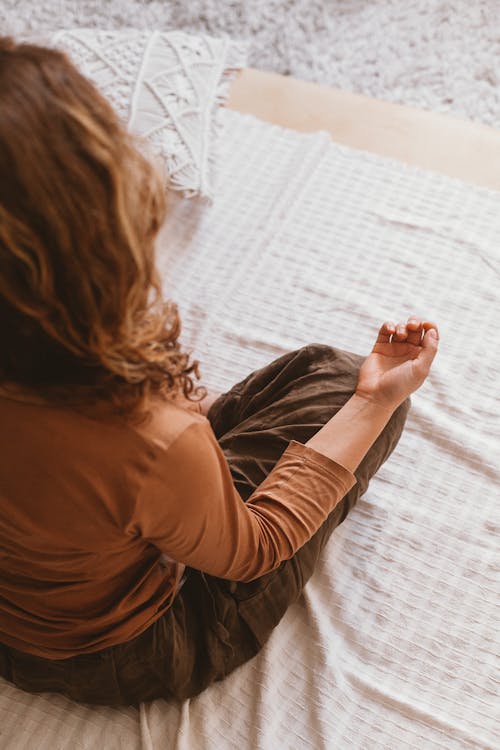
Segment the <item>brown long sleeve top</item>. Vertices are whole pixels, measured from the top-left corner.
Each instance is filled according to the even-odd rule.
[[[293,439],[269,475],[245,503],[234,486],[229,466],[206,417],[182,403],[157,403],[151,422],[139,427],[97,413],[88,414],[0,395],[0,643],[44,658],[59,659],[99,650],[135,638],[163,615],[173,601],[186,565],[225,579],[250,581],[278,567],[283,559],[289,559],[314,533],[357,479],[348,469]]]

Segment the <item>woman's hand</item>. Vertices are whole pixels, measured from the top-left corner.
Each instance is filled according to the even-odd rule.
[[[420,387],[426,379],[438,348],[438,337],[434,338],[430,332],[433,328],[438,334],[437,324],[412,316],[406,322],[395,325],[391,322],[385,322],[381,327],[376,341],[371,352],[362,365],[359,372],[356,394],[384,407],[397,408],[409,395]]]

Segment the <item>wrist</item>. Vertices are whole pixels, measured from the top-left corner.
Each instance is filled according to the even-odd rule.
[[[399,404],[391,401],[385,401],[369,394],[365,394],[356,390],[350,400],[361,408],[368,408],[372,409],[374,413],[379,414],[383,416],[387,415],[392,416],[393,412],[398,408]]]

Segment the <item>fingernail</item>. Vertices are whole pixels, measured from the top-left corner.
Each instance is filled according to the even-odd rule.
[[[438,335],[436,330],[434,329],[430,329],[429,334],[432,337],[436,339],[438,339]]]

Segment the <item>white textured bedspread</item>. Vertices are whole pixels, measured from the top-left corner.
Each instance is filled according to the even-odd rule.
[[[252,370],[291,349],[317,341],[368,355],[383,320],[405,320],[412,313],[437,322],[441,335],[439,351],[427,381],[414,395],[403,438],[348,518],[332,535],[318,568],[299,601],[291,607],[261,653],[222,682],[179,707],[160,700],[136,710],[83,707],[55,694],[29,695],[0,680],[0,745],[3,750],[119,750],[276,750],[497,750],[500,746],[500,491],[500,194],[364,152],[333,144],[326,133],[298,134],[222,108],[224,126],[214,205],[172,195],[171,210],[157,249],[166,295],[177,300],[183,323],[182,340],[199,358],[202,381],[210,388],[225,390]]]

